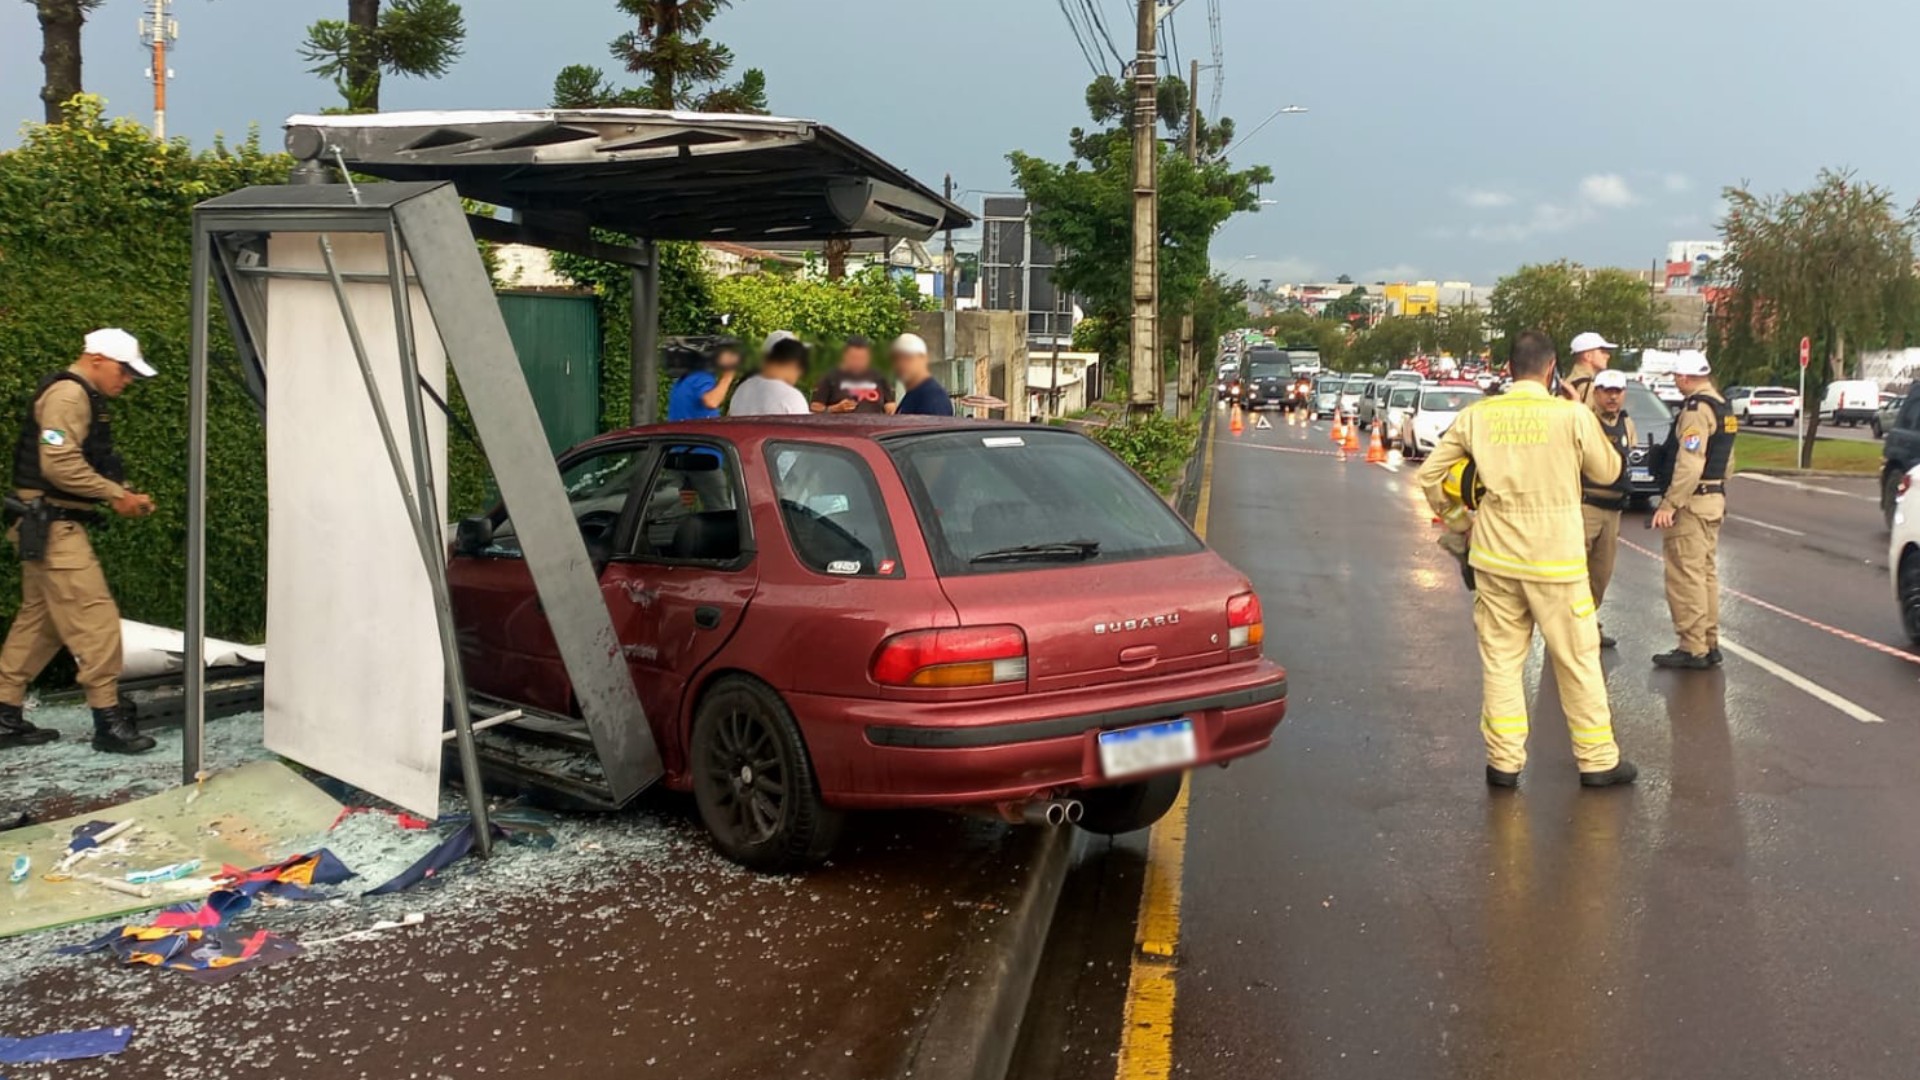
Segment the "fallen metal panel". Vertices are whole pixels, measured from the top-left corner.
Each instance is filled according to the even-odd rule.
[[[398,205],[394,217],[487,453],[567,671],[582,715],[587,721],[614,799],[624,802],[663,774],[662,765],[587,551],[580,534],[483,264],[478,257],[459,202],[450,189]]]

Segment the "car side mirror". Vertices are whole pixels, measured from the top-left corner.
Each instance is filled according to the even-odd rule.
[[[491,518],[483,516],[463,519],[456,527],[454,543],[455,555],[471,557],[480,555],[491,545],[493,537],[493,524]]]

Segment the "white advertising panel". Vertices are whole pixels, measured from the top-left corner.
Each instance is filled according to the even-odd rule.
[[[268,584],[267,639],[275,653],[265,675],[265,744],[269,749],[428,817],[438,815],[445,675],[429,581],[331,283],[319,277],[269,281],[267,323]],[[413,467],[389,284],[348,281],[347,291],[404,464]],[[414,288],[411,315],[421,377],[444,397],[447,361],[426,304]],[[385,274],[388,268],[382,235],[336,232],[330,238],[341,273]],[[275,268],[324,270],[317,235],[288,233],[271,237],[268,263]],[[423,413],[444,523],[446,419],[430,401]]]

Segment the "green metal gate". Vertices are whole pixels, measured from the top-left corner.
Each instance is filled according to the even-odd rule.
[[[593,296],[527,292],[502,292],[497,299],[550,444],[557,453],[598,433],[602,341],[596,304]]]

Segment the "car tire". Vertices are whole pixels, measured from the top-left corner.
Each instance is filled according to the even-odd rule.
[[[771,687],[750,676],[734,675],[721,678],[703,695],[693,722],[690,741],[690,765],[695,802],[702,820],[722,855],[753,870],[778,873],[806,868],[825,860],[836,842],[844,816],[824,806],[804,740],[789,707]]]
[[[1920,550],[1910,546],[1902,555],[1898,575],[1898,598],[1900,603],[1902,623],[1910,642],[1920,647]]]
[[[1079,793],[1083,813],[1078,828],[1099,835],[1113,836],[1148,828],[1164,816],[1177,800],[1185,779],[1185,773],[1172,773],[1129,784],[1085,790]]]

